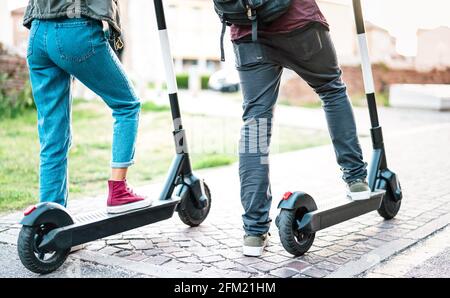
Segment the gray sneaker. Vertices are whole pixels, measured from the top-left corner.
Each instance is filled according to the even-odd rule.
[[[262,255],[265,247],[267,246],[269,239],[270,234],[268,233],[267,233],[260,236],[253,236],[245,235],[244,238],[243,253],[245,256],[249,256],[258,257]]]
[[[365,200],[370,199],[371,195],[371,191],[370,188],[365,180],[358,179],[348,184],[348,192],[347,196],[352,200]]]

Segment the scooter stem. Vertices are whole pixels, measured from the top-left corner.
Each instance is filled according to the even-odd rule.
[[[364,21],[361,4],[361,0],[353,0],[353,7],[358,37],[358,41],[360,52],[361,58],[361,62],[363,77],[365,91],[369,109],[370,117],[372,128],[379,127],[379,122],[377,110],[375,91],[375,86],[373,76],[372,67],[370,59]]]
[[[182,174],[190,174],[192,171],[191,165],[188,153],[187,139],[183,128],[177,92],[178,90],[174,66],[169,39],[163,4],[162,0],[154,0],[154,4],[160,41],[162,55],[166,78],[167,89],[169,98],[172,117],[174,130],[173,132],[176,149],[176,153],[184,155]]]
[[[362,9],[360,0],[353,0],[353,7],[359,46],[361,58],[361,63],[364,85],[371,123],[371,135],[373,150],[374,148],[372,159],[368,173],[369,186],[374,190],[377,178],[379,177],[380,171],[387,169],[387,163],[384,144],[382,129],[379,122],[376,100],[374,78],[370,58]]]
[[[174,121],[174,127],[176,131],[182,129],[181,116],[178,100],[177,92],[178,90],[172,55],[171,50],[167,28],[162,0],[154,0],[154,4],[158,28],[163,62],[165,71],[167,87],[170,103],[172,113],[172,117]]]

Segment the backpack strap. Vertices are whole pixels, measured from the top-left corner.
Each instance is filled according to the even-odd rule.
[[[255,17],[255,20],[252,20],[252,42],[256,42],[257,41],[258,33],[258,23]]]
[[[224,62],[225,60],[224,42],[224,38],[226,30],[226,23],[223,19],[222,21],[222,28],[220,41],[221,55],[221,61]]]
[[[257,41],[258,25],[257,15],[256,10],[252,8],[249,6],[247,6],[247,15],[248,19],[252,21],[252,42],[256,42]]]

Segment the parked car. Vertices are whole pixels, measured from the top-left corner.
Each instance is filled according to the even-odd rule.
[[[238,73],[235,69],[222,69],[212,74],[209,80],[208,85],[210,89],[221,92],[235,92],[239,91],[240,87],[240,81]]]

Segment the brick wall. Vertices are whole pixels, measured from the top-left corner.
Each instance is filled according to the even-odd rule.
[[[8,77],[7,81],[2,83],[3,86],[0,86],[0,89],[6,90],[7,93],[16,91],[22,89],[25,83],[28,79],[28,73],[26,60],[24,58],[14,55],[9,55],[0,43],[0,75],[7,73]]]
[[[374,65],[373,69],[376,88],[378,92],[387,92],[389,89],[389,85],[402,83],[407,84],[450,84],[450,68],[442,71],[435,70],[427,72],[420,72],[413,70],[393,70],[381,65]],[[281,88],[280,97],[283,101],[286,101],[292,104],[297,104],[315,102],[319,99],[309,86],[300,79],[296,77],[285,82]],[[353,96],[358,96],[364,94],[364,89],[360,67],[350,67],[342,67],[343,71],[343,78],[348,88],[349,94]]]

